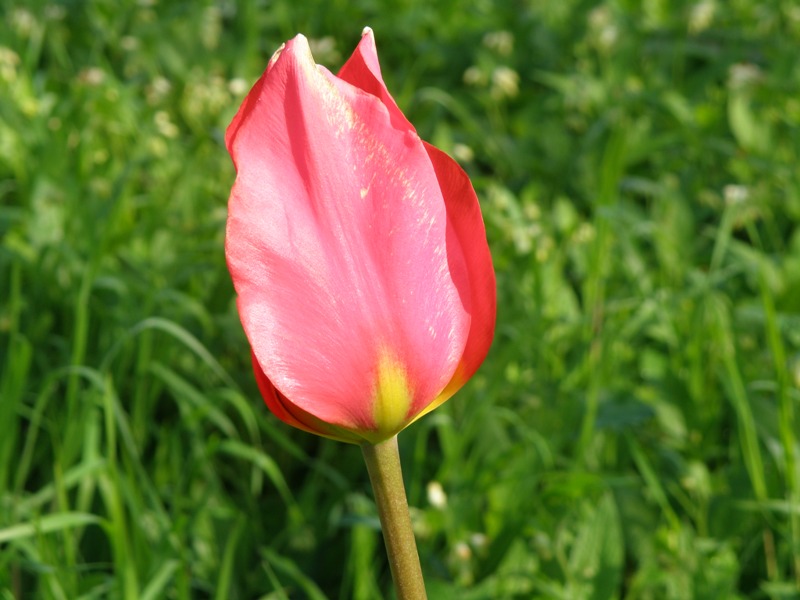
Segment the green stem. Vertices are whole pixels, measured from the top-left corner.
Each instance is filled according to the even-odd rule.
[[[408,507],[402,474],[397,440],[396,436],[374,445],[365,443],[362,448],[378,510],[387,552],[398,600],[426,600],[427,597]]]

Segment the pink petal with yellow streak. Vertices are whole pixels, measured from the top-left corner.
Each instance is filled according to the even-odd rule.
[[[437,148],[423,141],[438,178],[447,209],[448,219],[452,226],[454,235],[466,258],[470,289],[471,325],[467,346],[455,374],[443,392],[420,415],[428,412],[448,399],[469,380],[486,357],[493,338],[496,314],[496,283],[489,249],[485,239],[485,230],[478,199],[466,173],[452,158]],[[339,77],[380,99],[390,113],[393,124],[398,128],[414,129],[388,92],[382,78],[372,29],[366,28],[354,53],[338,73]]]
[[[425,146],[391,100],[380,79],[378,92],[362,75],[355,76],[365,91],[314,65],[305,37],[299,36],[288,42],[250,93],[225,136],[238,171],[229,206],[226,253],[237,294],[241,319],[263,376],[286,403],[334,427],[371,432],[375,427],[374,400],[377,371],[385,355],[402,368],[410,392],[409,419],[430,404],[464,367],[464,351],[472,336],[471,250],[463,242],[440,187],[440,176]],[[366,45],[359,60],[368,66],[375,50]],[[303,422],[287,411],[284,417]]]

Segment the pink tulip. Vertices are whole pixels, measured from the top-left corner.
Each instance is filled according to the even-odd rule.
[[[465,172],[446,154],[421,140],[390,95],[382,79],[372,30],[365,29],[361,42],[337,76],[315,64],[306,39],[301,34],[284,44],[273,56],[265,72],[251,90],[227,130],[226,142],[238,173],[230,197],[226,239],[227,262],[238,297],[237,304],[244,330],[251,345],[255,375],[268,407],[284,422],[312,433],[352,443],[379,443],[450,398],[475,372],[488,352],[494,332],[496,301],[494,274],[477,197]]]

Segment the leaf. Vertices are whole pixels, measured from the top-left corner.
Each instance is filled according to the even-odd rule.
[[[103,525],[107,522],[95,514],[75,512],[63,512],[44,516],[35,521],[13,525],[0,530],[0,543],[34,536],[40,534],[49,533],[94,524]]]

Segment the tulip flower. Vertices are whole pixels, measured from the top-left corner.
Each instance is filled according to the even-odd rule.
[[[355,51],[336,76],[314,62],[307,40],[300,34],[278,49],[227,129],[226,142],[237,172],[230,198],[225,250],[243,327],[251,347],[255,375],[266,404],[280,420],[309,432],[362,446],[376,496],[399,598],[425,597],[397,456],[396,433],[447,400],[473,375],[486,356],[493,336],[496,306],[495,279],[478,200],[467,176],[450,156],[421,140],[386,88],[382,78],[372,31],[366,28]]]
[[[416,419],[444,402],[472,376],[488,352],[495,325],[495,279],[477,198],[464,171],[445,153],[422,141],[390,95],[382,79],[372,32],[367,28],[356,50],[337,75],[315,64],[306,39],[300,34],[279,49],[231,122],[225,139],[238,173],[229,202],[226,253],[242,323],[252,349],[255,374],[266,403],[281,420],[306,431],[351,443],[376,443],[390,438]]]

